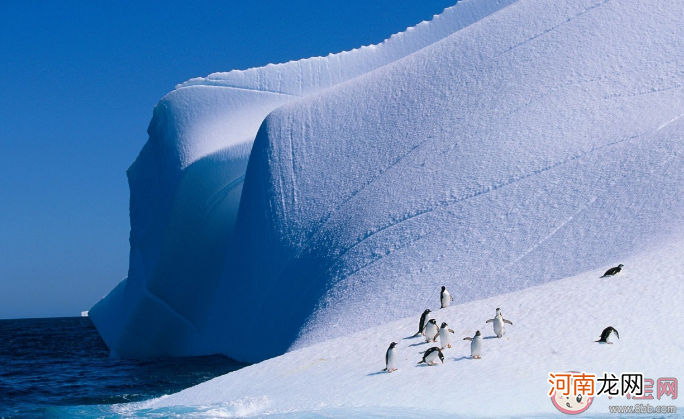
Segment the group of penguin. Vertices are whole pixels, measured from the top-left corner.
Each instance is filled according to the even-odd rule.
[[[436,343],[439,337],[441,346],[433,346],[425,351],[422,359],[418,364],[436,365],[438,359],[444,364],[444,356],[442,351],[451,347],[451,336],[454,332],[444,321],[439,328],[436,320],[429,318],[431,310],[427,309],[421,314],[418,331],[413,337],[423,335],[428,343],[432,342]],[[504,319],[500,308],[497,308],[495,317],[486,321],[486,323],[493,323],[494,334],[500,339],[505,333],[505,324],[514,325],[510,320]],[[392,342],[386,352],[385,360],[386,368],[382,370],[390,373],[397,370],[397,357],[396,342]],[[482,337],[479,329],[473,337],[466,337],[462,340],[471,341],[471,358],[476,359],[481,359]],[[598,343],[612,344],[611,339],[613,334],[619,339],[618,331],[609,325],[602,333]],[[453,300],[453,298],[443,285],[440,294],[441,309],[448,307]],[[620,264],[616,267],[609,269],[601,278],[614,276],[621,272],[624,265]]]

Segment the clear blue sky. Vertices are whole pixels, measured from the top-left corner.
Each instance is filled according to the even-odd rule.
[[[59,2],[0,0],[0,318],[71,316],[89,308],[128,274],[128,187],[125,172],[147,139],[146,129],[156,102],[176,85],[192,77],[327,54],[378,42],[441,11],[457,0],[237,1],[208,2],[186,1],[119,1],[115,2],[65,1]]]

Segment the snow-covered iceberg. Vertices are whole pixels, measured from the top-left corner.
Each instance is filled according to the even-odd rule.
[[[231,257],[229,249],[251,146],[261,123],[267,114],[283,104],[346,81],[399,59],[466,27],[508,4],[514,0],[464,1],[446,10],[429,22],[424,22],[377,45],[366,46],[347,52],[247,70],[213,74],[205,78],[193,79],[179,85],[158,103],[148,130],[149,140],[128,172],[131,195],[131,221],[129,275],[112,292],[93,307],[91,317],[115,357],[142,357],[195,355],[222,352],[212,341],[215,331],[206,329],[212,303],[227,259]],[[232,283],[240,280],[227,273],[227,280]]]
[[[129,277],[89,311],[114,356],[133,357],[222,353],[239,360],[258,361],[435,308],[440,285],[446,285],[458,303],[493,297],[610,265],[683,234],[684,170],[682,163],[684,59],[683,5],[676,1],[641,2],[521,0],[516,3],[468,0],[384,43],[336,55],[192,80],[178,87],[158,103],[149,129],[150,139],[128,173],[131,187],[131,249]]]

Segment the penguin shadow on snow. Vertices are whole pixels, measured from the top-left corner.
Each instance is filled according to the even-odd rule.
[[[471,359],[471,357],[469,356],[462,356],[459,358],[452,358],[452,361],[457,362],[463,360]]]
[[[437,366],[441,364],[436,364],[432,365],[425,363],[419,363],[421,364],[417,364],[413,367],[417,367],[419,368],[424,367]]]
[[[425,345],[431,342],[423,341],[419,343],[416,343],[408,345],[409,347],[413,347],[418,346]]]
[[[497,339],[498,337],[495,335],[491,335],[493,336],[488,336],[483,338],[483,340],[493,339]]]
[[[382,375],[388,375],[389,373],[385,370],[379,370],[381,371],[371,372],[373,373],[368,373],[367,376],[371,376]],[[395,374],[398,371],[394,371]]]

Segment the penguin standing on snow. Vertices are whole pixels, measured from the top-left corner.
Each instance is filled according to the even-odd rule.
[[[441,307],[442,309],[448,307],[453,300],[453,298],[448,291],[447,291],[445,286],[442,286],[441,289],[440,297]]]
[[[425,333],[425,328],[429,319],[431,310],[430,309],[426,309],[422,314],[420,318],[419,325],[419,331],[413,336],[416,337],[422,334],[423,336]]]
[[[513,325],[511,321],[504,319],[500,308],[497,308],[495,318],[487,320],[486,323],[493,322],[493,327],[495,335],[499,338],[503,336],[505,332],[505,328],[504,324],[507,323]]]
[[[422,360],[417,364],[426,363],[428,366],[435,365],[438,357],[444,364],[444,357],[439,347],[430,347],[424,354]]]
[[[624,266],[623,264],[620,264],[616,267],[614,267],[607,270],[604,275],[599,278],[610,277],[616,275],[621,272],[621,271]]]
[[[467,337],[463,339],[471,341],[471,355],[473,359],[480,359],[481,357],[482,338],[479,329],[473,338]]]
[[[426,342],[436,342],[436,340],[439,335],[439,327],[438,327],[435,319],[430,319],[425,328],[425,334]]]
[[[397,356],[395,348],[397,344],[396,342],[392,342],[387,350],[385,359],[386,361],[386,367],[383,371],[390,373],[397,370],[396,366],[397,364]]]
[[[450,333],[454,333],[453,329],[449,329],[447,323],[443,322],[439,330],[439,335],[441,346],[442,351],[446,348],[451,348],[450,337]]]
[[[611,344],[614,342],[611,342],[612,338],[612,334],[614,333],[617,337],[619,340],[619,336],[618,331],[611,326],[605,328],[601,334],[600,340],[594,342],[596,342],[604,344]]]

